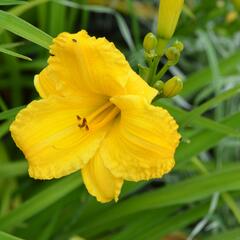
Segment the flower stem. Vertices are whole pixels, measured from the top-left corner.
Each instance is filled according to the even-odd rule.
[[[161,79],[164,74],[168,71],[169,67],[168,61],[157,74],[156,78],[159,79]]]
[[[150,67],[149,73],[147,81],[148,82],[150,86],[154,86],[153,85],[155,81],[155,77],[158,65],[160,61],[161,57],[158,56],[154,58]]]

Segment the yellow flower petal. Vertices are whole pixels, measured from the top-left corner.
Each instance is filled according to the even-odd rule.
[[[96,154],[94,158],[90,160],[88,164],[82,169],[82,174],[84,182],[90,194],[96,197],[98,201],[102,202],[103,203],[108,202],[114,199],[115,199],[116,202],[120,193],[123,182],[122,178],[117,178],[113,176],[109,170],[105,167],[101,158],[99,154]]]
[[[79,95],[84,96],[90,92],[103,95],[110,96],[118,95],[125,92],[124,88],[131,73],[133,71],[126,60],[123,54],[111,43],[104,38],[100,38],[90,37],[85,30],[78,33],[72,34],[64,32],[54,39],[53,44],[50,48],[51,55],[48,61],[49,65],[40,73],[34,84],[42,97],[46,97],[57,92],[57,93],[65,96],[70,95]]]
[[[29,162],[29,173],[33,178],[44,179],[58,178],[71,173],[82,168],[94,155],[106,133],[106,127],[90,133],[83,128],[79,128],[79,120],[77,116],[83,116],[89,114],[103,104],[100,99],[82,98],[73,98],[53,97],[30,103],[26,108],[20,111],[10,128],[12,136],[17,145],[23,152],[26,158]]]
[[[127,83],[126,86],[126,94],[131,95],[137,95],[144,96],[147,100],[150,103],[157,94],[158,92],[157,90],[149,86],[138,74],[133,71],[132,72],[130,78]]]
[[[170,171],[174,165],[174,154],[175,150],[178,145],[180,136],[177,131],[178,126],[173,118],[169,114],[167,111],[159,107],[155,107],[147,103],[146,99],[139,96],[128,95],[124,96],[114,97],[110,99],[121,111],[121,116],[115,123],[109,134],[108,134],[103,142],[99,151],[106,167],[117,177],[132,181],[147,180],[153,178],[157,178]]]
[[[51,78],[51,75],[49,71],[49,68],[44,68],[46,69],[42,70],[41,74],[37,75],[35,75],[34,80],[34,85],[39,94],[42,98],[46,98],[50,96],[64,96],[64,95],[61,91],[57,85],[58,83],[54,77]]]

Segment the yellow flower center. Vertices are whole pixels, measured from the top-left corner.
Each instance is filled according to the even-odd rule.
[[[107,102],[87,117],[83,117],[83,118],[78,115],[77,116],[77,120],[81,122],[78,125],[79,128],[85,128],[87,131],[92,130],[96,130],[104,126],[113,120],[120,112],[120,111],[115,105],[108,101],[109,102]]]

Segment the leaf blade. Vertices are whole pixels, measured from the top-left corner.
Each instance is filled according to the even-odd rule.
[[[27,2],[25,1],[19,1],[5,0],[1,0],[0,5],[0,6],[3,5],[1,6],[10,5],[17,5],[24,4]]]
[[[45,48],[48,49],[50,44],[52,43],[52,37],[47,34],[29,23],[18,17],[10,13],[0,10],[0,27],[9,31],[36,44]]]
[[[19,207],[13,210],[7,215],[0,217],[0,229],[4,229],[9,228],[15,226],[23,221],[27,219],[56,202],[56,201],[80,186],[82,183],[81,178],[79,174],[74,174],[64,178],[54,183],[47,188],[19,206]]]
[[[24,240],[20,238],[19,238],[4,232],[0,231],[0,239],[3,240]]]
[[[32,61],[32,59],[26,56],[15,52],[8,49],[3,49],[5,48],[0,47],[0,52],[4,53],[17,58],[23,59],[28,61]]]
[[[95,228],[112,221],[118,218],[141,211],[152,209],[189,203],[207,198],[211,196],[215,192],[223,192],[227,191],[236,190],[240,188],[240,180],[239,176],[240,164],[237,164],[233,167],[220,171],[216,171],[208,175],[203,176],[199,176],[170,185],[151,192],[149,192],[134,196],[127,200],[123,201],[118,204],[118,209],[113,206],[108,207],[104,212],[104,219],[102,215],[93,217],[91,215],[86,218],[84,223],[83,230],[87,232],[87,228]]]

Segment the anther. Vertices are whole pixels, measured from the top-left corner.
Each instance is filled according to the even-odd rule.
[[[76,39],[72,39],[72,41],[76,43],[78,41]]]
[[[78,115],[76,116],[77,120],[79,120],[80,122],[81,118],[79,115]]]
[[[77,125],[81,128],[82,128],[86,126],[87,126],[87,121],[84,117],[82,123],[82,124]]]
[[[89,130],[89,128],[87,124],[85,127],[85,128],[88,132]]]
[[[50,56],[56,56],[54,54],[50,53]]]

